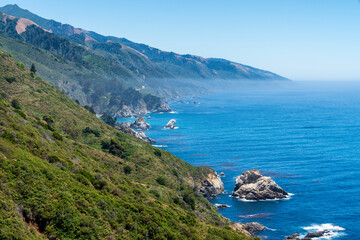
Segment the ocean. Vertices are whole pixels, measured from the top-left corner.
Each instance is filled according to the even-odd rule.
[[[295,83],[285,87],[242,89],[224,92],[216,92],[196,98],[184,99],[184,103],[174,101],[170,104],[175,113],[150,114],[151,118],[146,120],[152,127],[145,133],[157,141],[156,145],[170,152],[195,166],[207,166],[225,174],[223,180],[226,192],[211,200],[212,204],[226,204],[232,207],[217,210],[224,216],[235,222],[258,222],[266,226],[266,230],[258,234],[262,239],[283,239],[287,236],[297,232],[302,234],[322,230],[331,231],[326,239],[359,239],[358,234],[360,226],[360,85],[355,83]],[[245,171],[257,168],[265,176],[269,176],[286,191],[293,194],[289,200],[250,202],[241,201],[230,196],[234,188],[236,177]],[[163,128],[170,119],[176,119],[177,130],[168,130]]]

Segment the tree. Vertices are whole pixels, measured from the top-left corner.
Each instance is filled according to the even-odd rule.
[[[34,64],[32,64],[30,70],[34,75],[37,71],[36,68]]]
[[[117,118],[115,116],[114,118],[110,115],[108,113],[104,112],[101,117],[102,120],[106,123],[111,126],[114,126],[116,122]]]
[[[12,106],[16,109],[20,110],[21,108],[21,107],[20,103],[18,99],[13,99],[11,103]]]

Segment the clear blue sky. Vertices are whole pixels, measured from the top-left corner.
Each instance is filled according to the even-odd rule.
[[[272,71],[294,80],[360,80],[360,0],[216,0],[183,0],[179,1],[171,0],[55,0],[0,0],[0,5],[15,3],[43,17],[52,19],[106,35],[110,35],[127,38],[133,41],[147,44],[165,50],[181,53],[189,53],[206,57],[219,57]]]

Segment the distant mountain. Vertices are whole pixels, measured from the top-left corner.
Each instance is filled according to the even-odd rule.
[[[21,8],[16,5],[8,5],[0,9],[1,12],[18,17],[26,18],[33,21],[43,28],[54,33],[65,37],[80,44],[93,46],[96,41],[95,48],[101,43],[117,42],[136,50],[149,58],[152,62],[156,63],[174,77],[187,80],[202,79],[239,79],[272,80],[285,80],[285,78],[273,73],[223,59],[209,58],[204,58],[192,55],[182,55],[171,52],[167,52],[144,44],[135,43],[124,38],[120,38],[109,36],[104,36],[94,32],[76,28],[67,24],[63,24],[53,20],[48,20]]]
[[[162,51],[143,44],[134,43],[124,38],[105,36],[51,20],[45,19],[15,5],[7,5],[0,9],[0,34],[6,36],[2,38],[1,50],[12,54],[16,60],[29,64],[34,63],[38,66],[38,74],[45,79],[62,90],[74,100],[79,100],[81,104],[94,106],[97,113],[108,112],[113,115],[123,117],[141,115],[151,112],[170,111],[169,106],[159,97],[170,97],[197,94],[205,91],[210,85],[209,80],[236,80],[259,80],[263,81],[282,80],[286,79],[273,73],[233,62],[223,59],[207,58],[191,55],[182,55],[171,52]]]

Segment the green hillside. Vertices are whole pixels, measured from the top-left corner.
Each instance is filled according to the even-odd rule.
[[[15,61],[8,54],[0,53],[0,235],[0,239],[194,239],[249,239],[242,234],[231,229],[227,220],[217,213],[217,209],[205,199],[197,194],[197,188],[208,174],[213,172],[211,168],[194,167],[177,158],[168,152],[153,147],[139,140],[123,134],[105,124],[85,109],[68,98],[65,94],[26,69],[23,64]]]

